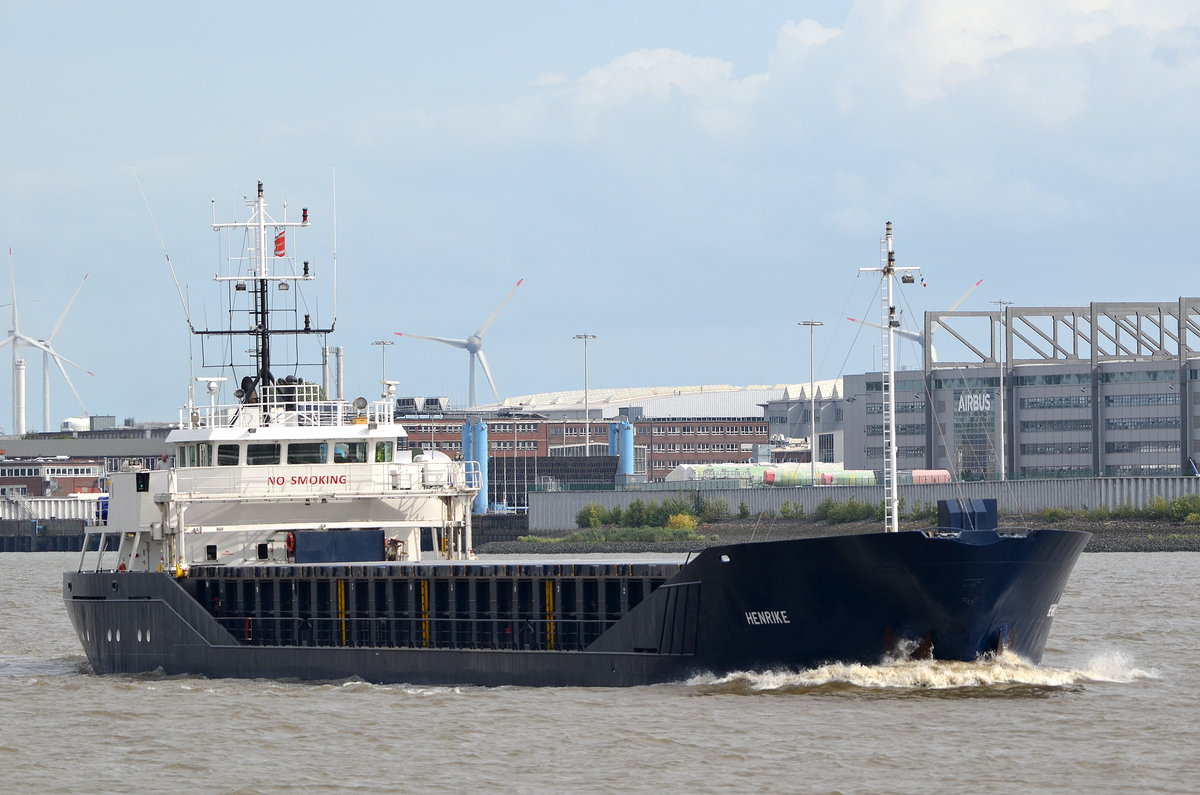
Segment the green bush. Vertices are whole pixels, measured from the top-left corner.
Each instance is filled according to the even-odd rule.
[[[729,506],[727,501],[721,498],[707,499],[701,500],[701,510],[699,516],[702,521],[707,522],[715,522],[729,517]]]
[[[1170,506],[1168,502],[1160,496],[1154,496],[1147,504],[1145,510],[1146,515],[1151,518],[1160,519],[1168,518],[1170,514]]]
[[[1171,501],[1168,506],[1169,516],[1172,520],[1181,522],[1186,520],[1189,515],[1195,513],[1200,513],[1200,495],[1193,494],[1184,496]]]
[[[799,519],[805,517],[805,511],[803,506],[798,503],[793,503],[789,501],[784,501],[780,507],[780,516],[784,518],[795,519]]]
[[[830,512],[834,509],[835,504],[831,498],[827,498],[816,505],[814,512],[814,518],[820,520],[829,520]]]
[[[826,512],[826,520],[832,524],[839,524],[882,517],[882,504],[876,506],[859,502],[852,498],[842,503],[832,504]]]
[[[738,518],[744,520],[750,518],[750,511],[747,504],[743,501],[744,502],[740,502],[738,512]]]
[[[1114,518],[1127,519],[1137,518],[1141,516],[1142,512],[1131,504],[1122,504],[1113,509],[1111,514]]]
[[[684,514],[698,516],[699,514],[694,508],[693,502],[686,499],[674,498],[667,498],[663,503],[660,510],[668,519],[671,515]],[[664,519],[664,525],[666,520]]]
[[[577,513],[576,520],[577,527],[582,528],[597,528],[601,526],[601,517],[604,509],[599,505],[594,503],[588,503]]]
[[[1185,518],[1185,522],[1191,524],[1196,524],[1200,523],[1200,513],[1191,513]]]
[[[937,507],[936,503],[915,502],[911,510],[906,517],[915,521],[922,521],[935,522],[937,519]]]
[[[624,524],[630,527],[643,527],[649,524],[647,509],[645,503],[639,498],[631,502],[624,512]]]
[[[1110,517],[1111,513],[1107,507],[1103,506],[1096,506],[1085,511],[1083,514],[1086,519],[1094,521],[1102,521],[1107,519]]]
[[[607,525],[619,526],[623,524],[624,517],[624,513],[621,506],[614,506],[602,514],[602,524]]]

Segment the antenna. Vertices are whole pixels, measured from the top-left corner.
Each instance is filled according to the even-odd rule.
[[[332,296],[333,305],[331,329],[336,326],[337,310],[337,204],[336,181],[336,167],[332,168],[332,191],[333,195],[332,218],[332,263],[333,273]]]
[[[193,330],[188,307],[184,298],[182,290],[166,246],[152,209],[133,165],[131,163],[130,168],[145,204],[161,246],[180,300],[184,315],[190,331]]]

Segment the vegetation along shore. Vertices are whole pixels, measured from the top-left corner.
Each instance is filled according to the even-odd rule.
[[[655,552],[685,552],[706,546],[840,534],[878,532],[882,519],[882,507],[850,501],[839,504],[827,499],[810,515],[785,503],[779,515],[751,515],[744,505],[731,507],[722,499],[699,500],[636,501],[627,508],[609,511],[594,503],[582,508],[576,518],[576,528],[482,544],[476,551],[487,554],[565,554]],[[1200,551],[1200,494],[1168,501],[1157,497],[1142,508],[1124,506],[1077,511],[1049,508],[1030,514],[1001,516],[1000,527],[1057,528],[1083,530],[1094,534],[1084,552],[1139,552]],[[902,509],[901,530],[929,527],[936,524],[936,506],[921,504]]]

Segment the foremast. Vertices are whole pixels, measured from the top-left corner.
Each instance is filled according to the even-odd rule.
[[[883,357],[884,399],[885,463],[883,477],[884,488],[885,532],[899,532],[899,498],[896,486],[896,475],[898,468],[895,417],[895,384],[894,351],[895,333],[900,324],[896,310],[894,296],[894,280],[897,272],[916,271],[918,267],[896,267],[892,233],[892,224],[889,220],[886,224],[884,242],[886,255],[881,266],[874,268],[859,268],[863,272],[879,272],[884,283],[883,323],[885,340]]]

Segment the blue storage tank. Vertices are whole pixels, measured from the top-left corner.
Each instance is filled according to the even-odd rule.
[[[486,514],[488,506],[488,469],[489,453],[487,425],[481,420],[474,424],[473,451],[475,455],[474,460],[478,461],[480,473],[479,482],[479,491],[473,503],[473,514]]]
[[[635,471],[634,438],[634,428],[632,424],[623,420],[616,424],[617,429],[619,457],[618,468],[618,475],[633,475]]]
[[[472,422],[467,422],[462,427],[462,460],[467,461],[475,460],[474,449],[474,431]]]

